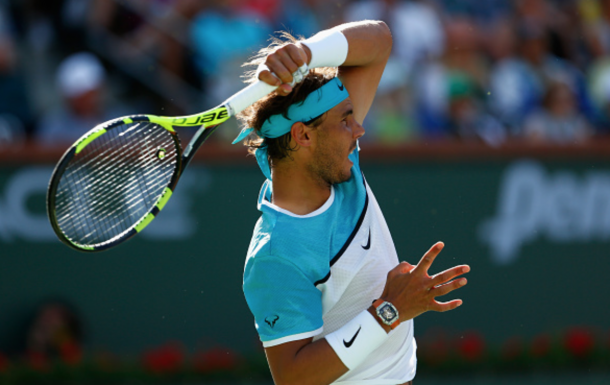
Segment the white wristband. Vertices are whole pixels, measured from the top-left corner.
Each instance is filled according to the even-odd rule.
[[[325,338],[347,368],[352,370],[362,363],[370,353],[382,345],[388,339],[388,334],[371,314],[366,310],[359,314],[345,325],[339,329],[325,336]]]
[[[327,30],[317,34],[310,38],[301,42],[311,50],[311,60],[308,68],[333,67],[337,67],[343,64],[347,58],[348,50],[348,42],[343,33],[337,30]]]

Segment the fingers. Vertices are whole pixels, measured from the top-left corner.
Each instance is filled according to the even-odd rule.
[[[289,44],[277,50],[272,54],[267,57],[266,62],[267,65],[274,74],[284,83],[290,84],[293,80],[293,74],[306,63],[306,57],[303,49],[293,44]]]
[[[451,280],[458,276],[469,272],[471,268],[467,265],[461,265],[449,269],[437,274],[432,277],[432,286],[436,286],[442,284]]]
[[[282,84],[281,80],[277,77],[272,74],[269,70],[262,70],[259,75],[259,79],[270,85],[278,87]]]
[[[453,291],[466,285],[468,280],[465,278],[460,278],[442,285],[433,287],[429,290],[430,294],[433,298],[438,296],[442,296],[447,294]],[[454,309],[462,305],[462,300],[458,299],[446,302],[439,302],[432,298],[432,303],[428,306],[428,310],[443,312]]]
[[[457,289],[466,285],[468,280],[465,278],[461,278],[456,280],[449,282],[439,286],[432,287],[429,291],[433,297],[442,296],[447,294]]]
[[[290,94],[295,84],[301,82],[308,72],[308,68],[306,64],[307,57],[302,47],[293,44],[289,44],[278,49],[267,57],[264,64],[267,68],[259,73],[259,79],[271,85],[278,86],[277,93],[284,95]]]
[[[415,270],[417,272],[427,273],[431,265],[437,256],[444,247],[444,243],[438,242],[430,248],[424,255],[417,266]]]
[[[435,311],[438,312],[443,312],[447,311],[452,310],[462,305],[462,300],[458,299],[450,301],[446,302],[443,302],[433,301],[433,304],[429,306],[429,310]]]
[[[292,74],[297,71],[298,67],[290,58],[285,52],[278,50],[277,52],[267,57],[266,64],[275,75],[284,83],[291,83],[293,79]]]

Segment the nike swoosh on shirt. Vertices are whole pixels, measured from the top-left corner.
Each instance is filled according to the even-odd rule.
[[[369,228],[369,233],[367,243],[366,245],[361,245],[363,249],[367,250],[370,249],[371,233],[370,229]]]
[[[350,348],[353,343],[358,335],[361,329],[361,325],[355,334],[350,341],[347,341],[343,340],[344,345],[346,348]]]
[[[340,90],[341,91],[345,90],[344,89],[344,85],[340,83],[339,82],[338,87]]]

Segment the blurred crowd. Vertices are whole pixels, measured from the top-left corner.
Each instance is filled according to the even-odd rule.
[[[370,19],[384,20],[393,30],[394,51],[382,79],[375,104],[365,123],[367,134],[363,140],[389,145],[435,140],[477,141],[496,147],[508,141],[579,144],[610,133],[610,0],[257,0],[0,0],[0,146],[31,141],[48,145],[71,143],[97,123],[126,114],[145,113],[170,116],[195,113],[217,104],[242,87],[243,64],[256,50],[269,43],[270,36],[281,29],[303,37],[343,22]],[[236,127],[227,129],[226,139],[235,135]]]

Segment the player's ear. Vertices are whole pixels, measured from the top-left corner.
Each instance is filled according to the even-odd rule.
[[[297,145],[305,147],[309,147],[312,143],[312,128],[308,126],[301,122],[297,122],[292,125],[291,129],[291,133],[293,138]]]

